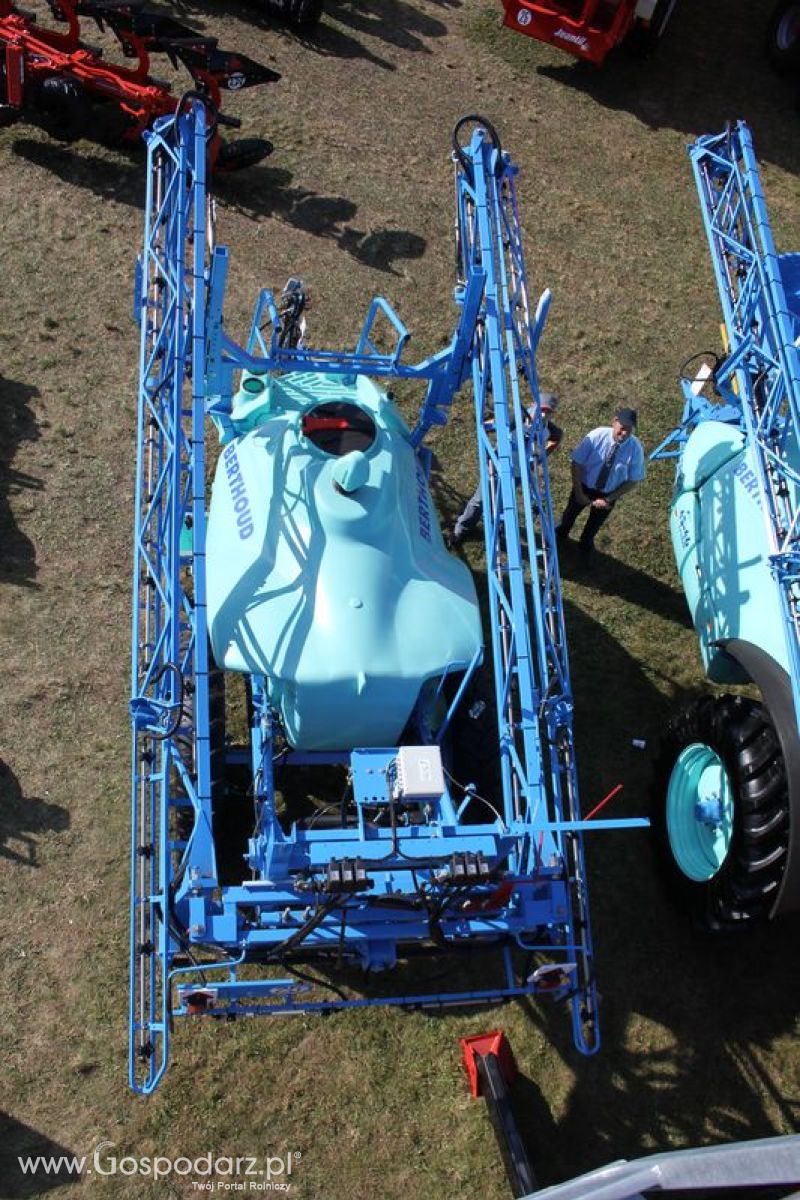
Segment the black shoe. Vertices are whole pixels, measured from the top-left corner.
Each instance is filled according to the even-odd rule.
[[[445,532],[444,539],[447,550],[454,551],[460,548],[464,540],[463,535],[456,535],[455,531]]]

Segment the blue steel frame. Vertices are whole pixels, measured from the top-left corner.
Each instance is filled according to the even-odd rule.
[[[687,437],[700,421],[712,419],[739,425],[752,448],[770,552],[769,559],[781,600],[797,724],[800,730],[800,512],[796,500],[800,478],[794,466],[800,445],[800,357],[793,338],[792,322],[771,230],[750,130],[743,121],[721,134],[699,138],[689,149],[729,344],[728,355],[714,374],[714,385],[723,405],[695,394],[690,381],[683,381],[685,407],[681,423],[652,454],[653,458],[680,457]]]
[[[206,287],[205,278],[205,123],[184,112],[149,136],[150,169],[147,186],[144,254],[137,267],[135,314],[141,326],[138,420],[132,658],[132,785],[130,1079],[136,1088],[142,1063],[153,1087],[166,1067],[170,1013],[168,978],[175,944],[169,916],[175,877],[171,852],[177,844],[169,819],[173,810],[189,804],[196,813],[194,849],[213,865],[208,703],[208,664],[204,598],[205,459],[204,380]],[[183,545],[187,528],[192,530],[191,551]]]
[[[150,164],[144,254],[139,266],[136,304],[141,343],[131,718],[133,725],[130,1082],[135,1091],[150,1093],[167,1066],[171,1017],[190,1014],[298,1013],[383,1004],[414,1006],[478,1003],[538,992],[570,1000],[575,1044],[586,1054],[600,1047],[582,830],[644,824],[642,820],[581,821],[573,744],[571,691],[535,357],[550,298],[546,292],[531,319],[514,186],[515,166],[481,127],[455,155],[459,264],[457,328],[447,349],[414,366],[401,361],[408,333],[385,299],[374,300],[354,354],[280,347],[275,298],[265,289],[258,300],[246,350],[226,335],[222,319],[228,251],[206,245],[205,109],[197,103],[158,125],[147,139]],[[254,879],[220,887],[213,840],[208,658],[205,603],[205,425],[210,415],[227,440],[235,380],[241,370],[322,372],[427,381],[426,393],[412,441],[424,467],[426,431],[445,422],[456,392],[471,380],[484,502],[491,632],[502,798],[492,823],[468,824],[447,787],[421,824],[401,824],[391,792],[397,748],[314,755],[275,751],[276,722],[262,677],[251,677],[250,749],[256,824],[248,855]],[[501,977],[491,987],[321,999],[291,972],[296,950],[316,962],[338,955],[375,969],[417,950],[494,946],[501,956]],[[274,771],[294,764],[344,761],[350,764],[357,820],[340,828],[283,829],[276,813]],[[351,891],[337,890],[328,871],[361,864],[369,882]],[[533,451],[512,429],[522,429],[523,387],[534,402]],[[375,348],[378,318],[395,329],[395,348],[388,355]],[[512,949],[534,954],[541,965],[518,978]],[[191,808],[193,832],[182,839],[175,816]]]

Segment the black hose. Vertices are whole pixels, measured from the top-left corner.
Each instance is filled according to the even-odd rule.
[[[208,95],[196,89],[189,89],[181,95],[176,108],[174,117],[176,121],[186,107],[187,111],[191,100],[196,100],[203,104],[211,118],[206,130],[206,140],[209,144],[217,133],[218,123],[218,111]]]
[[[718,372],[725,359],[713,351],[701,351],[691,354],[681,365],[679,371],[679,379],[689,381],[693,381],[695,377],[694,372],[689,372],[690,365],[702,359],[710,359],[714,361],[711,370],[711,376],[712,382],[715,381]]]
[[[164,741],[174,736],[180,724],[183,709],[185,694],[184,681],[180,670],[176,663],[166,662],[161,666],[153,677],[152,682],[153,687],[159,683],[167,671],[171,671],[177,681],[178,698],[173,705],[174,714],[167,729],[158,732],[148,728],[147,735],[158,741]]]
[[[497,152],[497,157],[495,167],[495,172],[498,177],[502,170],[502,149],[499,137],[493,125],[486,119],[476,114],[467,114],[460,118],[453,129],[452,138],[453,151],[456,158],[468,176],[472,179],[472,165],[469,160],[458,137],[462,128],[469,123],[474,123],[484,129],[488,135],[491,142]]]

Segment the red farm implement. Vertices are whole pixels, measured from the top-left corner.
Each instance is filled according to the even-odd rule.
[[[503,25],[533,38],[553,45],[580,58],[600,65],[612,49],[624,42],[640,50],[648,50],[660,39],[674,11],[676,0],[503,0],[505,13]]]
[[[192,91],[202,96],[216,115],[209,143],[209,160],[217,169],[230,169],[258,162],[272,149],[264,139],[247,139],[225,144],[217,131],[220,124],[237,127],[239,121],[221,114],[222,93],[277,80],[280,75],[245,56],[219,49],[216,38],[205,37],[168,15],[148,9],[141,0],[48,0],[55,21],[64,29],[41,25],[35,16],[16,7],[10,0],[0,0],[0,124],[8,124],[23,116],[43,124],[51,134],[65,141],[92,135],[108,124],[102,114],[112,112],[114,132],[124,141],[138,144],[144,131],[158,118],[174,112],[181,101],[168,84],[150,76],[150,57],[156,53],[165,54],[175,68],[181,63],[190,74]],[[103,51],[82,40],[81,18],[92,20],[101,30],[110,29],[131,65],[104,60]]]

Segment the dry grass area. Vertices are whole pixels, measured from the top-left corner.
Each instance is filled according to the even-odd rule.
[[[529,1005],[447,1017],[386,1013],[178,1028],[168,1078],[152,1100],[135,1099],[127,1090],[128,664],[137,336],[130,317],[134,258],[141,239],[144,161],[86,141],[61,147],[31,125],[0,130],[3,267],[0,378],[0,932],[2,1033],[0,1195],[36,1195],[46,1186],[15,1174],[18,1152],[87,1152],[106,1139],[122,1154],[299,1154],[290,1195],[309,1200],[447,1196],[493,1200],[508,1194],[485,1113],[468,1095],[456,1038],[502,1024],[510,1035],[522,1074],[516,1092],[522,1123],[544,1183],[651,1150],[792,1131],[800,1095],[798,923],[789,921],[736,945],[701,942],[662,901],[642,834],[598,835],[588,847],[605,1032],[602,1052],[586,1062],[573,1052],[564,1012]],[[684,145],[740,116],[752,122],[779,247],[800,248],[800,131],[791,86],[771,74],[762,51],[764,7],[739,0],[680,5],[666,43],[647,64],[618,58],[599,73],[499,28],[500,8],[483,0],[330,0],[319,33],[305,42],[265,17],[255,1],[172,4],[185,19],[282,72],[281,83],[233,98],[247,134],[269,136],[276,151],[263,165],[219,185],[219,238],[233,253],[227,327],[243,336],[257,289],[299,273],[313,286],[312,341],[319,345],[352,345],[372,294],[386,294],[413,332],[412,352],[421,358],[446,342],[453,326],[450,129],[464,111],[486,113],[521,167],[519,188],[532,290],[551,286],[555,297],[540,359],[543,384],[561,390],[568,443],[623,401],[639,406],[643,439],[651,449],[679,412],[675,377],[681,359],[717,342],[717,305]],[[666,523],[670,471],[654,465],[644,488],[622,504],[602,535],[600,565],[590,577],[565,564],[565,590],[577,701],[582,790],[586,807],[622,781],[621,814],[647,810],[648,754],[632,749],[631,738],[656,739],[671,705],[702,682],[698,653],[676,585]],[[451,516],[474,486],[466,410],[436,439],[441,506]],[[181,1197],[196,1194],[185,1180],[154,1182],[114,1177],[58,1186],[55,1194]],[[565,498],[568,467],[565,453],[553,463],[557,503]],[[466,553],[480,571],[477,542]]]

